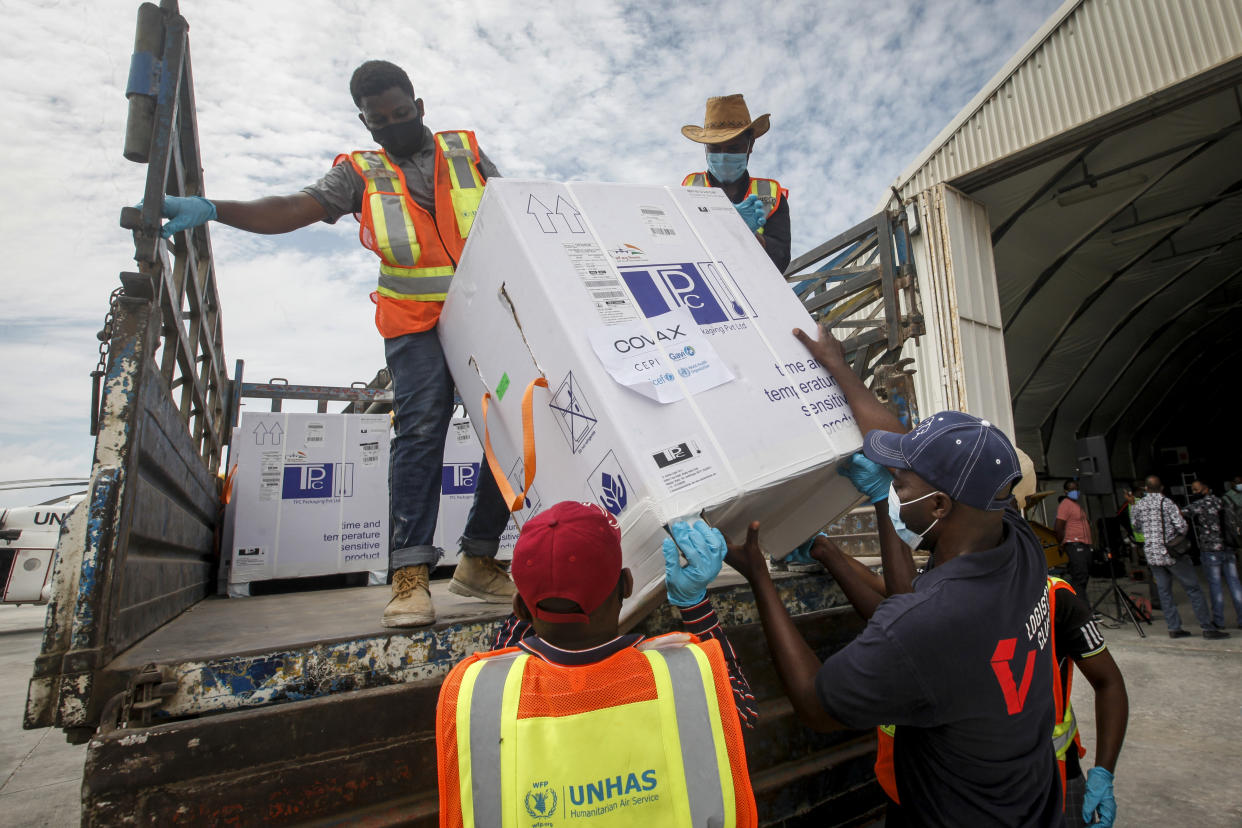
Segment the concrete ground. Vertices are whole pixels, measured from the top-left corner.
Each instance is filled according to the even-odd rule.
[[[80,824],[80,790],[86,747],[67,744],[62,733],[54,729],[28,731],[21,729],[27,685],[40,644],[45,614],[45,607],[0,605],[0,781],[0,826],[51,826],[61,828]]]
[[[1234,637],[1221,641],[1203,640],[1180,585],[1174,587],[1186,628],[1196,636],[1172,641],[1159,612],[1142,640],[1128,621],[1119,626],[1105,618],[1103,632],[1127,682],[1131,707],[1129,728],[1115,778],[1119,808],[1118,826],[1165,828],[1180,826],[1235,828],[1242,825],[1242,635],[1233,606],[1226,608],[1226,621]],[[79,824],[79,796],[86,746],[68,746],[59,730],[24,731],[21,726],[27,684],[40,641],[44,612],[42,607],[0,605],[0,780],[0,826],[75,826]],[[1079,676],[1072,696],[1087,750],[1084,766],[1090,768],[1094,753],[1094,702],[1089,684]],[[1108,581],[1091,581],[1092,599],[1108,588]],[[1147,585],[1126,582],[1125,591],[1147,595]],[[1112,613],[1111,600],[1100,608]]]
[[[1226,594],[1225,620],[1231,639],[1205,641],[1181,585],[1173,585],[1184,629],[1194,633],[1193,638],[1169,639],[1162,613],[1155,611],[1152,626],[1142,625],[1149,637],[1142,639],[1127,618],[1121,626],[1105,617],[1101,629],[1126,681],[1130,704],[1129,726],[1115,776],[1115,792],[1118,805],[1118,826],[1236,828],[1242,825],[1242,634],[1234,607]],[[1079,675],[1075,677],[1072,699],[1087,753],[1083,760],[1084,769],[1093,765],[1095,722],[1094,700],[1089,683]],[[1111,589],[1108,581],[1092,579],[1089,591],[1093,599]],[[1123,590],[1148,596],[1148,584],[1122,580]],[[1098,609],[1113,615],[1115,602],[1107,599]],[[1206,601],[1207,583],[1201,583]]]

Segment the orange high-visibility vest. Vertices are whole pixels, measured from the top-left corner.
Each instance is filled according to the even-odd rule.
[[[434,328],[483,193],[484,180],[479,169],[479,150],[472,131],[455,131],[435,133],[435,217],[418,205],[410,195],[402,170],[381,150],[356,151],[338,156],[333,164],[349,162],[366,184],[359,216],[359,241],[381,259],[378,287],[372,297],[376,304],[375,324],[385,339]]]
[[[1073,664],[1067,664],[1063,690],[1061,667],[1056,645],[1057,640],[1054,627],[1051,634],[1054,682],[1055,718],[1053,741],[1061,783],[1062,801],[1064,809],[1067,780],[1066,757],[1071,747],[1077,750],[1080,759],[1086,752],[1081,744],[1075,716],[1070,702],[1073,676]],[[1073,600],[1076,594],[1071,585],[1062,579],[1050,576],[1047,580],[1049,592],[1049,615],[1055,624],[1057,595],[1062,594],[1068,600]]]
[[[570,667],[551,664],[516,647],[469,657],[454,668],[442,686],[436,711],[441,828],[504,828],[535,823],[566,824],[571,820],[597,828],[632,825],[755,828],[758,818],[726,664],[718,642],[676,632],[629,647],[596,664]]]
[[[751,177],[747,195],[756,195],[764,204],[767,209],[766,215],[770,218],[776,211],[782,199],[788,196],[788,190],[781,187],[776,180]],[[695,186],[706,187],[711,186],[706,172],[697,172],[689,174],[683,179],[682,186]]]
[[[1054,705],[1056,720],[1053,732],[1053,746],[1056,754],[1061,782],[1063,810],[1065,806],[1066,776],[1066,757],[1071,745],[1075,746],[1081,759],[1086,751],[1082,746],[1070,700],[1073,670],[1070,664],[1063,691],[1061,675],[1056,649],[1056,633],[1054,625],[1051,632],[1054,672]],[[880,785],[893,802],[900,804],[897,789],[893,752],[896,726],[888,725],[877,728],[877,757],[875,765],[875,772]],[[1049,592],[1049,617],[1055,626],[1057,593],[1067,591],[1071,597],[1076,594],[1068,583],[1061,579],[1049,576],[1047,580]]]

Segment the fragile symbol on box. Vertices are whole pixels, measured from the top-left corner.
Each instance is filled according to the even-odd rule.
[[[591,408],[582,395],[580,388],[571,370],[550,400],[549,406],[555,413],[555,419],[561,431],[567,440],[574,454],[579,454],[593,436],[597,420]]]
[[[628,505],[631,488],[628,477],[622,469],[614,453],[609,451],[602,462],[595,468],[587,482],[597,501],[612,515],[619,516]]]
[[[642,266],[629,266],[620,268],[620,273],[647,318],[655,317],[680,307],[688,308],[699,326],[757,317],[756,313],[722,262],[704,261],[705,262]]]

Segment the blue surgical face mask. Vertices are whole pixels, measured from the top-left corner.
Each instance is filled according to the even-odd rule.
[[[716,153],[708,152],[706,156],[708,170],[713,177],[722,183],[731,183],[740,178],[747,168],[749,153]]]
[[[1235,484],[1234,487],[1235,491],[1242,492],[1242,484]]]
[[[920,501],[937,493],[933,491],[905,503],[901,502],[895,490],[894,484],[890,484],[888,499],[888,513],[895,530],[903,542],[913,550],[917,550],[923,539],[939,520],[939,517],[922,533],[915,532],[906,526],[901,517],[901,508],[905,505],[909,505]]]
[[[1072,490],[1067,493],[1067,497],[1076,502],[1079,498],[1079,490]]]

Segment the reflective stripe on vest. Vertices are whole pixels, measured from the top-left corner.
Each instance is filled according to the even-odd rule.
[[[443,132],[435,135],[440,150],[446,160],[450,184],[450,197],[459,234],[463,238],[468,236],[482,197],[484,181],[475,163],[475,155],[470,143],[469,134],[465,132]]]
[[[770,218],[778,209],[783,192],[778,181],[751,177],[748,189],[748,195],[755,195],[763,201],[767,209],[766,215]],[[682,186],[708,187],[710,184],[706,172],[698,172],[689,174],[683,179]]]
[[[374,250],[381,259],[377,293],[392,299],[431,302],[444,301],[455,268],[436,235],[434,220],[410,198],[401,172],[382,151],[357,151],[348,156],[365,183],[362,237],[364,245]],[[420,237],[419,224],[425,229]],[[418,267],[420,261],[428,263]]]
[[[569,717],[518,717],[523,680],[531,655],[518,652],[479,659],[464,671],[457,699],[456,722],[459,791],[463,826],[504,828],[529,823],[528,816],[567,816],[571,807],[592,825],[630,824],[626,819],[643,818],[653,823],[734,828],[736,820],[733,779],[710,662],[700,646],[692,645],[643,651],[656,686],[657,699],[594,710]],[[593,717],[608,725],[613,751],[601,753]],[[617,767],[620,776],[599,779],[601,762]],[[629,816],[628,807],[644,807],[646,814]],[[582,770],[582,779],[569,778],[566,769]],[[632,768],[616,766],[618,760],[639,763]],[[645,800],[622,806],[622,791],[626,800]],[[584,727],[590,732],[586,739],[578,735]]]
[[[1075,715],[1071,705],[1067,703],[1063,720],[1054,727],[1053,734],[1053,744],[1058,761],[1064,761],[1078,731]]]

